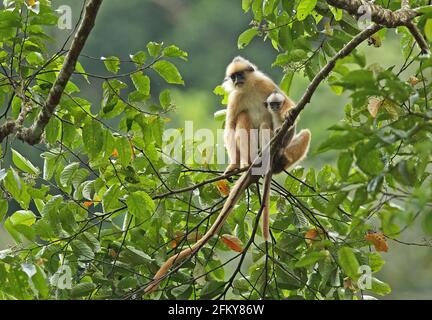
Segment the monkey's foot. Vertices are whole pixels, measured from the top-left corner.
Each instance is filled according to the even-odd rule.
[[[241,163],[240,165],[240,169],[244,169],[249,167],[250,165],[250,164],[246,162],[247,163]]]
[[[224,172],[224,176],[225,175],[229,173],[238,169],[239,168],[238,164],[232,164],[228,165],[228,166]]]

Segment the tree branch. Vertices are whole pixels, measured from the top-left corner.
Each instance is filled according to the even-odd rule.
[[[430,52],[429,46],[427,42],[419,29],[412,21],[416,16],[422,15],[417,10],[410,8],[409,0],[402,0],[401,5],[401,9],[394,11],[382,7],[364,0],[326,0],[328,4],[338,8],[343,9],[355,16],[359,17],[365,14],[366,8],[368,8],[371,15],[371,20],[377,24],[390,28],[394,28],[400,26],[406,26],[420,47],[422,54],[429,54]]]
[[[94,25],[97,14],[103,0],[88,0],[85,10],[84,17],[72,42],[71,47],[66,57],[63,65],[55,81],[52,86],[46,101],[35,122],[30,128],[22,128],[22,118],[15,121],[8,121],[0,127],[0,142],[7,136],[17,131],[17,137],[21,140],[33,145],[40,142],[41,137],[44,130],[60,101],[61,97],[68,82],[75,69],[78,58]]]
[[[326,0],[328,4],[329,4],[337,8],[344,9],[349,13],[358,17],[359,17],[365,14],[364,10],[360,9],[370,8],[371,17],[372,21],[383,26],[390,28],[394,28],[399,26],[403,26],[414,18],[420,14],[414,10],[405,8],[395,11],[390,10],[364,0]]]

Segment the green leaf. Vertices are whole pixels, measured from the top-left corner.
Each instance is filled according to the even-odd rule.
[[[33,165],[32,163],[19,153],[16,150],[12,149],[12,160],[16,167],[21,170],[25,172],[37,175],[40,173],[40,170]]]
[[[245,13],[248,12],[252,4],[253,0],[242,0],[242,9]]]
[[[250,28],[242,33],[239,37],[238,40],[238,47],[239,49],[243,49],[245,47],[251,42],[254,37],[258,35],[258,30],[254,28]]]
[[[372,272],[376,272],[380,271],[382,267],[385,263],[384,259],[382,257],[379,253],[373,252],[375,253],[369,253],[368,256],[369,266],[371,267],[372,271]]]
[[[160,105],[165,109],[171,106],[172,102],[171,95],[170,96],[170,92],[167,88],[160,93],[159,98]]]
[[[129,141],[126,137],[122,137],[116,140],[116,142],[117,149],[119,156],[119,160],[121,164],[125,167],[130,163],[132,155],[131,145]]]
[[[187,285],[183,285],[176,287],[172,289],[171,294],[178,300],[187,300],[190,296],[192,294],[193,290],[192,286],[189,284],[185,284]]]
[[[131,60],[136,63],[136,64],[141,66],[142,64],[143,66],[147,59],[147,55],[144,51],[140,51],[133,55],[130,55]]]
[[[372,176],[376,176],[383,172],[384,164],[381,158],[381,152],[377,149],[372,149],[368,148],[368,146],[363,144],[359,144],[355,149],[356,161],[357,166],[365,173]]]
[[[81,74],[88,84],[90,84],[89,78],[84,69],[81,63],[79,62],[77,62],[76,67],[76,71]]]
[[[282,48],[283,49],[287,51],[292,49],[293,47],[293,41],[291,32],[291,28],[287,25],[283,26],[282,26],[279,31],[279,43]]]
[[[337,163],[337,165],[339,172],[340,176],[344,179],[347,179],[349,174],[350,169],[353,162],[353,157],[351,153],[352,152],[342,152],[339,156]]]
[[[221,110],[220,110],[214,113],[214,119],[217,121],[225,121],[227,110],[225,109]]]
[[[425,32],[426,37],[429,42],[432,42],[432,19],[428,19],[425,24],[424,30]]]
[[[320,251],[318,252],[312,252],[307,254],[298,261],[295,263],[295,267],[298,268],[300,268],[308,266],[313,265],[320,260],[326,257],[327,257],[328,253],[325,251]]]
[[[91,159],[95,158],[99,155],[102,150],[104,141],[104,134],[101,125],[98,121],[92,119],[92,120],[87,121],[82,129],[82,134],[85,150]]]
[[[61,124],[60,120],[55,117],[51,117],[46,127],[45,132],[45,137],[47,142],[51,144],[55,144],[59,136],[60,132],[60,128]]]
[[[354,280],[358,280],[357,279],[359,275],[359,267],[360,267],[356,257],[352,249],[348,247],[343,247],[338,250],[338,259],[339,263],[343,270],[345,274]]]
[[[103,61],[105,66],[108,71],[112,73],[117,74],[120,68],[120,60],[119,58],[114,56],[112,56],[105,58],[106,57],[101,57],[102,62]]]
[[[70,244],[71,247],[75,256],[76,256],[78,260],[87,261],[93,260],[95,257],[94,253],[88,244],[83,241],[79,240],[73,240]]]
[[[70,294],[71,298],[77,298],[85,296],[87,296],[93,292],[96,288],[98,286],[94,283],[88,282],[82,282],[84,283],[80,283],[72,287]]]
[[[174,84],[184,84],[184,82],[178,70],[175,65],[168,61],[157,61],[156,63],[152,65],[152,67],[167,83]]]
[[[49,287],[47,283],[46,276],[41,267],[36,265],[36,272],[31,278],[31,282],[35,289],[36,289],[38,297],[42,299],[44,299],[48,297],[49,291]]]
[[[30,53],[25,56],[27,57],[25,57],[28,63],[33,66],[39,66],[43,65],[44,61],[45,61],[41,53],[37,52],[30,52]]]
[[[294,72],[289,72],[285,74],[280,84],[280,88],[288,95],[289,95],[291,86],[292,85],[292,81],[294,76]]]
[[[65,187],[69,186],[74,175],[78,169],[80,165],[78,162],[73,162],[65,167],[62,172],[60,176],[60,182],[63,187]]]
[[[372,278],[372,286],[371,291],[377,294],[381,295],[385,295],[391,293],[391,289],[389,285],[375,278]]]
[[[118,185],[112,185],[104,194],[102,198],[102,204],[104,212],[106,213],[110,212],[115,209],[119,208],[123,205],[122,204],[119,200],[119,199],[121,195],[120,186]]]
[[[1,224],[8,211],[8,201],[5,199],[0,199],[0,224]]]
[[[122,251],[119,256],[121,260],[134,265],[141,265],[150,266],[151,264],[154,260],[148,255],[144,252],[138,249],[131,246],[126,246],[125,250]]]
[[[162,47],[162,43],[150,42],[147,44],[147,48],[149,53],[152,57],[156,57],[160,54]]]
[[[34,224],[36,220],[36,217],[32,211],[26,210],[19,210],[14,213],[10,218],[11,223],[15,226],[20,224],[28,226],[30,226]]]
[[[155,210],[155,203],[147,193],[143,191],[139,191],[129,195],[126,201],[128,208],[129,212],[133,215],[144,219],[149,217],[151,213]]]
[[[188,54],[174,45],[171,45],[171,46],[164,48],[162,52],[162,55],[168,57],[179,57],[184,60],[186,61],[187,59]]]
[[[343,10],[338,8],[332,7],[334,6],[329,6],[330,9],[333,14],[334,17],[336,21],[338,21],[342,20],[343,16]]]
[[[225,282],[219,281],[208,281],[201,290],[200,297],[201,300],[209,300],[219,295],[223,292],[225,284]]]
[[[334,135],[330,137],[320,145],[317,151],[319,153],[324,152],[330,150],[342,150],[347,148],[351,146],[355,143],[361,140],[362,136],[363,137],[361,133],[355,132],[349,132],[351,133],[343,134],[344,135],[338,134]]]
[[[432,235],[432,212],[430,211],[424,215],[423,224],[422,224],[424,231],[430,235]]]
[[[141,93],[146,96],[150,96],[150,79],[148,76],[144,75],[142,71],[140,71],[131,75],[131,78],[134,85],[137,90]]]
[[[317,3],[317,0],[301,0],[297,8],[297,19],[300,21],[305,20],[309,14],[313,11]]]

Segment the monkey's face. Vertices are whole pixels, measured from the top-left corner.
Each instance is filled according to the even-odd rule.
[[[264,101],[264,106],[269,109],[269,111],[277,113],[280,111],[282,104],[282,102],[280,101],[266,101],[265,103]]]
[[[240,88],[247,84],[251,75],[255,70],[254,66],[250,64],[247,60],[237,57],[231,62],[227,68],[225,81],[231,85],[235,88]]]
[[[231,81],[233,82],[234,86],[239,87],[237,86],[242,86],[246,81],[246,72],[244,71],[237,71],[239,72],[232,73],[230,76]]]

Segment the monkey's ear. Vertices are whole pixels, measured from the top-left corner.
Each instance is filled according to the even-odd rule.
[[[255,68],[253,66],[249,66],[246,70],[246,71],[253,72],[255,71]]]
[[[267,101],[264,101],[263,105],[264,103],[264,107],[266,107],[267,109],[268,105]]]

